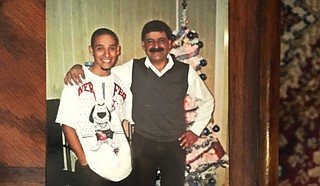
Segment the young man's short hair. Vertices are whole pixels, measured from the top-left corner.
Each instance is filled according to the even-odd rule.
[[[91,46],[93,47],[96,37],[103,35],[109,35],[113,37],[117,45],[119,44],[119,40],[117,35],[111,30],[106,28],[100,28],[95,31],[93,33],[91,37]]]

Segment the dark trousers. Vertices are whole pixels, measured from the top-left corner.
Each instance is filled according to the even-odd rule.
[[[161,186],[183,186],[185,178],[184,174],[185,170],[185,162],[186,152],[180,146],[178,140],[171,142],[159,142],[144,138],[144,137],[134,132],[131,147],[132,153],[133,169],[132,173],[133,181],[133,186],[154,186],[156,177],[157,170],[160,169],[161,179]]]
[[[89,166],[81,166],[79,162],[77,160],[76,165],[75,175],[74,177],[72,186],[131,186],[130,176],[123,180],[119,182],[113,182],[105,179],[100,176],[91,170]],[[108,167],[105,168],[108,169]]]

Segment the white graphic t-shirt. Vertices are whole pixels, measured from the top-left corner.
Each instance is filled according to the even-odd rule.
[[[128,88],[124,87],[122,82],[116,75],[112,74],[105,77],[101,77],[94,74],[86,68],[83,68],[86,78],[80,86],[65,85],[62,93],[58,112],[56,122],[62,124],[72,127],[76,130],[78,137],[86,156],[86,159],[90,168],[99,175],[111,181],[119,181],[127,177],[131,171],[131,163],[130,148],[121,123],[125,119],[131,121],[132,95]]]

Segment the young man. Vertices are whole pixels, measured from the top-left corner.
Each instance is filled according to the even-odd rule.
[[[116,64],[121,51],[118,38],[114,32],[105,28],[99,28],[92,35],[89,50],[94,58],[94,64],[89,68],[83,68],[86,79],[80,86],[71,86],[65,85],[62,93],[58,112],[56,122],[61,124],[64,133],[70,147],[76,155],[78,159],[76,165],[76,179],[74,185],[95,186],[99,186],[128,185],[126,178],[131,173],[131,157],[129,144],[123,130],[121,121],[126,120],[131,120],[131,108],[132,96],[130,91],[126,89],[121,80],[110,71]]]
[[[141,35],[142,45],[147,57],[132,60],[122,65],[113,68],[112,72],[118,74],[124,82],[130,86],[133,96],[133,100],[132,117],[135,123],[135,129],[132,138],[131,148],[132,152],[134,185],[139,186],[153,186],[155,182],[156,172],[160,168],[161,176],[161,186],[184,186],[185,158],[186,153],[185,149],[192,146],[198,138],[209,121],[214,107],[214,99],[192,66],[186,64],[177,60],[169,54],[172,46],[171,35],[172,37],[172,29],[165,23],[158,20],[147,22],[143,27]],[[186,131],[186,127],[184,113],[184,99],[187,94],[195,100],[198,107],[196,120],[190,129]],[[80,67],[75,65],[68,73],[65,78],[65,83],[71,83],[72,79],[75,83],[81,83],[81,79],[79,76],[85,77]]]

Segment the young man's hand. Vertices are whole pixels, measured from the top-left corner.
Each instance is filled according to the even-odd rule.
[[[82,65],[78,64],[77,64],[73,66],[67,73],[64,79],[64,82],[66,85],[71,84],[69,85],[74,85],[74,83],[78,85],[82,84],[82,79],[85,79],[84,70],[83,72]]]

